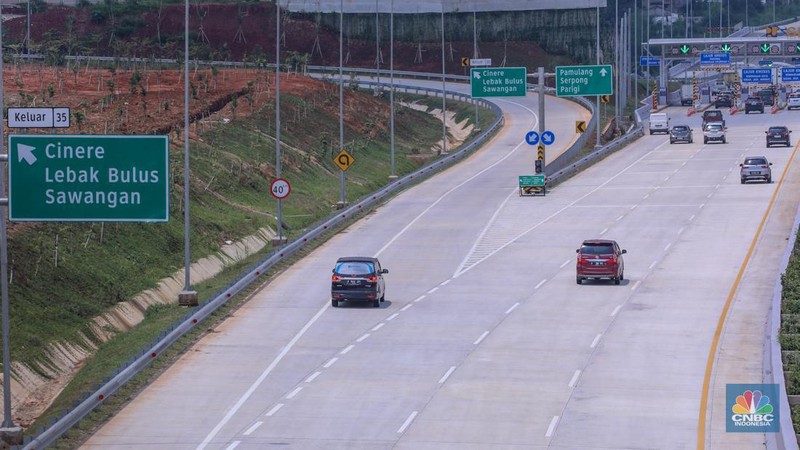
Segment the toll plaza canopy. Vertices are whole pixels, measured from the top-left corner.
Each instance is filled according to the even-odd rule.
[[[339,12],[341,7],[343,13],[375,13],[377,7],[377,12],[384,13],[412,14],[417,13],[437,13],[511,11],[574,9],[581,9],[603,7],[607,6],[606,0],[463,0],[399,0],[392,2],[387,0],[279,0],[282,7],[294,12],[317,12],[330,13]]]

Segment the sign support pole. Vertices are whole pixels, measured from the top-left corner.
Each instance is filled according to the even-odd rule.
[[[275,79],[276,95],[275,99],[276,119],[276,178],[281,178],[281,136],[280,79],[280,26],[281,18],[280,3],[276,0],[276,70]],[[283,222],[282,217],[282,198],[277,199],[277,245],[282,245],[284,239],[282,235]]]
[[[340,29],[339,38],[339,136],[340,152],[344,150],[344,127],[343,116],[344,114],[343,99],[344,92],[343,87],[344,82],[343,77],[343,0],[340,0],[340,16],[339,25]],[[345,174],[344,170],[341,170],[340,175],[340,200],[337,205],[340,209],[345,207],[346,203],[345,182]]]
[[[395,118],[394,103],[394,92],[395,88],[394,83],[393,45],[393,34],[394,30],[393,11],[393,6],[394,0],[391,0],[390,5],[390,83],[391,87],[390,92],[390,124],[391,146],[391,173],[389,178],[392,179],[398,178],[395,172],[395,135],[394,122]]]
[[[538,84],[539,82],[538,91],[538,98],[539,120],[538,129],[540,134],[545,132],[545,95],[544,90],[545,84],[544,67],[538,67]],[[545,158],[542,163],[543,171],[545,166],[546,158],[545,154]]]
[[[597,0],[596,7],[596,64],[600,66],[600,17],[599,0]],[[596,123],[596,142],[595,146],[600,147],[601,120],[600,109],[600,98],[599,94],[596,98],[596,108],[595,113],[597,118]]]
[[[444,20],[444,3],[442,3],[441,16],[441,42],[442,48],[441,52],[442,60],[442,138],[443,138],[441,155],[447,155],[446,125],[446,76],[445,53],[445,40],[444,33],[445,35]]]
[[[473,11],[473,59],[478,59],[477,40],[477,30],[476,13],[477,12]],[[477,102],[474,104],[475,118],[475,123],[474,127],[475,131],[479,131],[478,105]]]

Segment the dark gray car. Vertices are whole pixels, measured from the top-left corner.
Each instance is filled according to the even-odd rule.
[[[670,144],[677,142],[693,143],[693,137],[692,130],[689,126],[685,125],[674,125],[670,131]]]
[[[765,156],[747,156],[742,164],[740,164],[740,170],[741,184],[745,184],[748,180],[762,180],[768,183],[772,183],[771,172],[771,164]]]
[[[355,256],[357,257],[343,257],[338,259],[333,270],[331,281],[332,290],[331,301],[333,307],[338,307],[340,301],[349,300],[365,300],[371,302],[373,307],[379,307],[381,302],[385,300],[385,283],[383,277],[389,270],[382,268],[377,258]]]

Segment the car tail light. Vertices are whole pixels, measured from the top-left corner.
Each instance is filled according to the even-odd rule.
[[[617,258],[611,258],[607,261],[611,264],[617,264]]]
[[[578,257],[578,261],[577,259],[578,264],[588,264],[588,259],[583,257]]]
[[[759,167],[763,168],[767,168],[770,166],[766,165],[762,165]]]
[[[373,275],[368,278],[368,281],[373,282],[377,282],[378,277],[375,275]]]
[[[337,275],[333,275],[332,278],[332,282],[340,282],[342,278],[341,277]]]

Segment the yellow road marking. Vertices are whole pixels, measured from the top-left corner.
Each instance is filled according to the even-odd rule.
[[[798,140],[774,191],[769,203],[766,211],[753,238],[734,282],[731,288],[723,309],[719,318],[707,359],[706,367],[702,390],[700,408],[698,418],[697,443],[697,450],[703,450],[705,447],[706,417],[707,413],[709,389],[711,376],[722,330],[733,298],[738,288],[745,271],[748,265],[756,244],[772,209],[783,182],[794,159],[800,145],[800,140]]]

